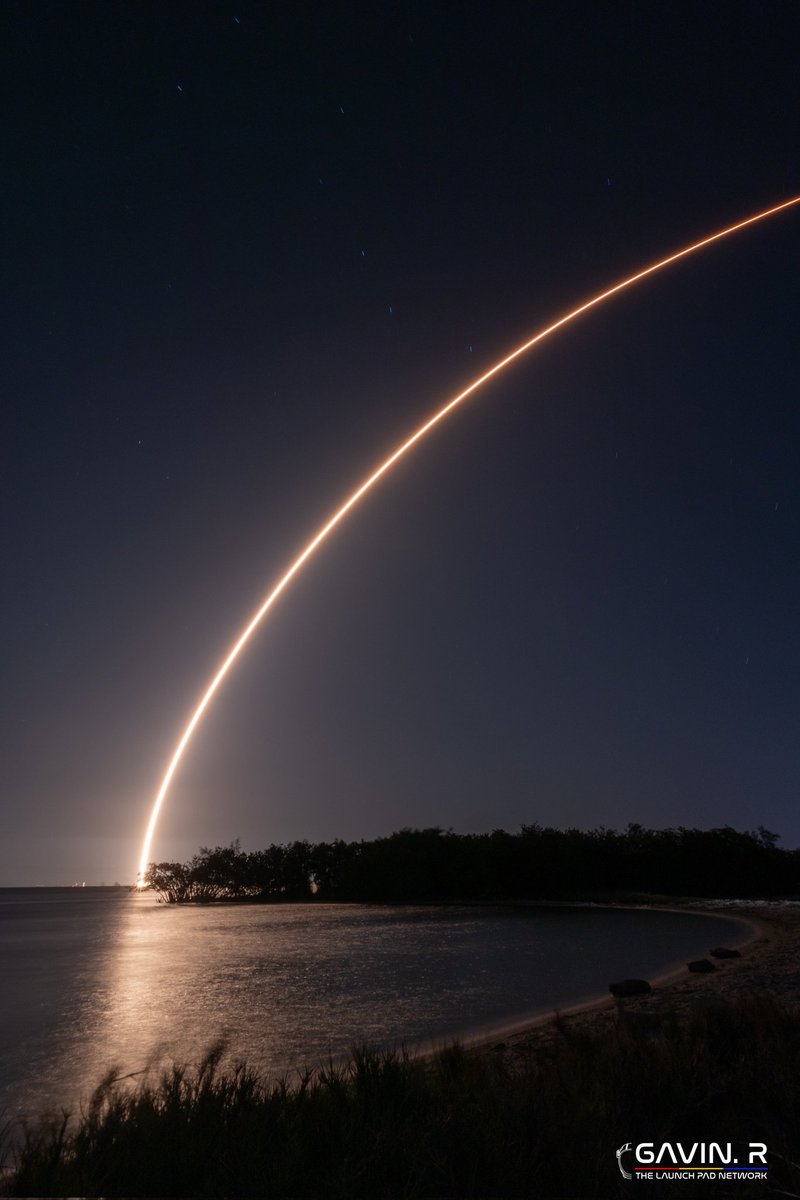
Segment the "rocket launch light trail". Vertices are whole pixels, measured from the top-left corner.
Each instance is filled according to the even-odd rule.
[[[171,782],[188,743],[202,717],[226,675],[273,604],[320,545],[358,503],[398,461],[469,396],[536,345],[582,315],[612,297],[666,267],[738,231],[800,203],[799,195],[728,226],[661,259],[594,296],[548,325],[492,366],[436,412],[418,428],[377,467],[327,520],[307,544],[274,587],[236,640],[202,696],[174,751],[154,801],[142,848],[136,886],[143,886],[156,824]]]

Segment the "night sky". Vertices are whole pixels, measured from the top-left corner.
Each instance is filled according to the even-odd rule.
[[[800,191],[800,7],[795,3],[371,3],[6,3],[2,4],[3,153],[2,652],[0,885],[132,881],[153,794],[184,724],[230,642],[323,517],[414,425],[546,321],[663,253]],[[800,209],[737,236],[614,300],[517,364],[432,434],[338,531],[281,600],[210,708],[177,776],[153,845],[153,858],[186,858],[202,844],[370,838],[410,824],[478,832],[536,822],[564,826],[764,825],[799,844],[800,514],[799,301]]]

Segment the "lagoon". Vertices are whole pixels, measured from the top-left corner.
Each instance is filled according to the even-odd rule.
[[[355,1045],[391,1046],[441,1040],[513,1022],[605,994],[610,980],[631,975],[649,977],[701,955],[716,943],[737,944],[750,935],[746,925],[706,915],[655,910],[551,906],[521,907],[333,905],[160,906],[151,894],[108,888],[0,889],[0,957],[3,985],[0,995],[0,1110],[5,1118],[32,1117],[47,1109],[77,1108],[106,1072],[138,1073],[157,1061],[197,1062],[215,1040],[225,1039],[229,1061],[244,1059],[270,1077],[291,1073],[346,1055]]]

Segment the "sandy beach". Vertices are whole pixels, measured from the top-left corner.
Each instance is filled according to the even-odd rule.
[[[538,1017],[525,1026],[491,1033],[470,1040],[470,1044],[477,1052],[501,1054],[510,1060],[522,1058],[535,1047],[573,1031],[602,1031],[624,1022],[655,1029],[667,1017],[679,1016],[717,997],[727,998],[768,994],[790,1002],[800,1002],[800,903],[766,903],[757,905],[709,906],[680,910],[734,918],[752,926],[752,938],[744,943],[725,940],[725,926],[721,921],[719,945],[736,945],[740,952],[740,958],[713,960],[716,968],[707,974],[691,973],[686,966],[649,980],[653,990],[647,994],[620,999],[610,996],[560,1012]]]

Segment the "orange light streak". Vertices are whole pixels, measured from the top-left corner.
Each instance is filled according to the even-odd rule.
[[[737,222],[663,258],[589,299],[537,333],[495,364],[436,412],[382,462],[327,520],[288,568],[241,633],[214,676],[197,706],[174,751],[153,804],[142,848],[136,885],[142,887],[156,824],[170,784],[188,743],[198,724],[223,680],[254,632],[276,600],[320,545],[362,498],[410,450],[461,403],[500,372],[546,338],[611,297],[666,267],[738,231],[800,203],[800,195]]]

